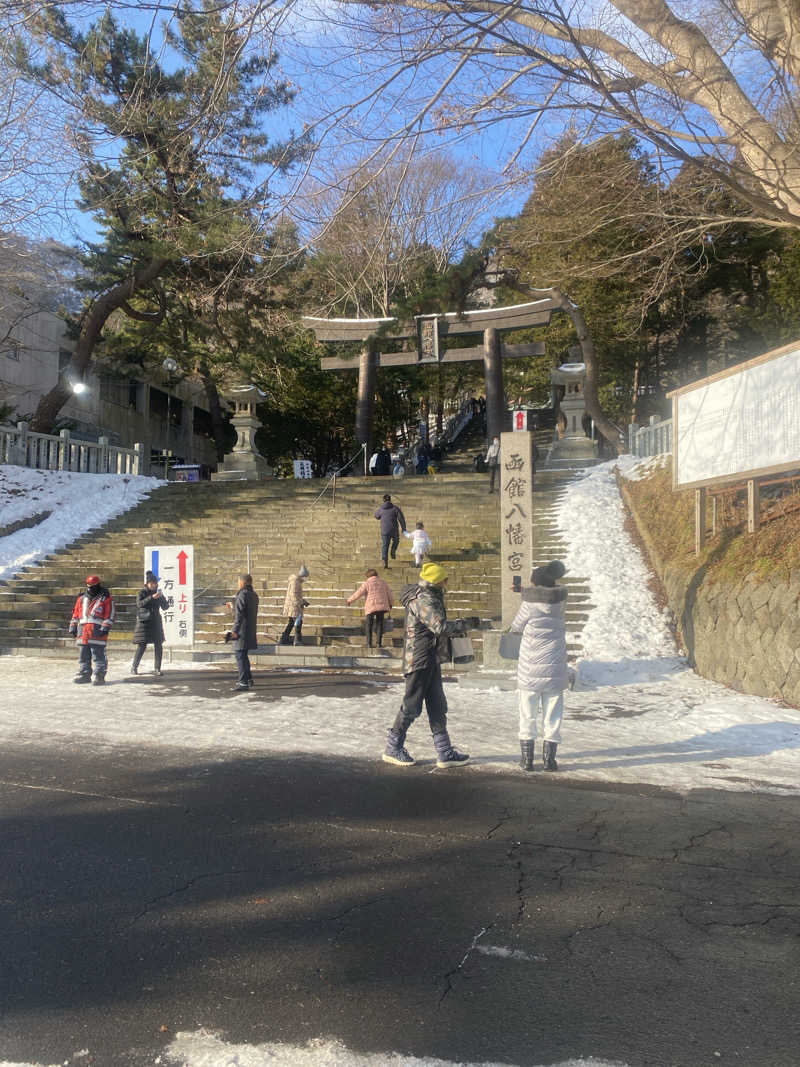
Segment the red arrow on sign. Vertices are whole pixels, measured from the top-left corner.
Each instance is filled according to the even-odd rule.
[[[182,550],[178,553],[177,558],[179,565],[179,585],[186,585],[187,573],[186,562],[189,556]]]

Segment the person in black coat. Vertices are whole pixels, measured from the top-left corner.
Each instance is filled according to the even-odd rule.
[[[378,476],[387,476],[391,474],[392,463],[391,458],[391,453],[385,444],[378,453],[374,469],[374,474]]]
[[[161,676],[162,652],[164,640],[164,632],[160,611],[168,609],[168,603],[164,595],[158,588],[158,579],[152,571],[146,571],[145,585],[137,595],[137,615],[132,640],[136,648],[130,670],[132,674],[136,675],[147,644],[153,643],[154,649],[154,674]]]
[[[238,680],[234,690],[243,691],[253,687],[254,683],[252,678],[251,667],[248,652],[257,649],[257,621],[259,598],[253,588],[252,575],[242,573],[239,577],[237,594],[233,603],[227,606],[233,610],[233,628],[226,637],[234,641],[234,650],[238,667]]]

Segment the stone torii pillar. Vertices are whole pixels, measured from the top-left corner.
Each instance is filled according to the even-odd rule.
[[[435,315],[417,316],[412,323],[402,323],[394,318],[359,319],[332,319],[304,316],[303,324],[314,331],[319,342],[363,342],[358,364],[359,380],[356,419],[356,436],[359,443],[371,445],[377,367],[404,366],[473,361],[483,361],[487,407],[487,433],[489,437],[500,434],[505,427],[506,411],[503,378],[504,359],[543,355],[543,343],[505,344],[501,336],[503,331],[547,324],[554,310],[559,310],[559,305],[551,298],[513,306]],[[464,348],[446,348],[439,343],[443,338],[460,334],[482,335],[482,344]],[[416,339],[416,349],[387,353],[378,352],[379,337],[395,340]],[[353,370],[356,365],[354,360],[339,356],[321,358],[322,370]]]

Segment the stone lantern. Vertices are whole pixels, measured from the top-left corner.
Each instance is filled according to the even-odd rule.
[[[262,480],[271,477],[273,473],[263,456],[259,454],[255,444],[255,433],[262,425],[256,414],[256,405],[265,395],[253,384],[243,384],[232,387],[225,398],[233,408],[232,423],[237,432],[237,440],[232,453],[225,456],[220,470],[211,476],[213,481]]]
[[[563,363],[551,372],[551,381],[555,384],[564,386],[565,392],[559,406],[566,420],[566,426],[563,436],[567,438],[584,438],[583,416],[586,414],[584,392],[584,385],[586,374],[586,367],[584,363]]]

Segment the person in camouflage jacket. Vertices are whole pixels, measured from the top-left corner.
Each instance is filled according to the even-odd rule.
[[[410,726],[421,713],[423,701],[426,707],[437,757],[437,766],[443,768],[461,765],[469,759],[468,755],[458,752],[451,743],[447,729],[447,703],[443,688],[440,663],[449,659],[449,636],[464,633],[464,622],[447,620],[444,597],[447,574],[439,564],[427,563],[422,567],[418,584],[407,586],[401,595],[401,601],[406,609],[403,660],[405,683],[404,698],[394,723],[388,732],[386,748],[382,756],[383,761],[400,766],[412,766],[415,762],[405,748],[405,737]]]

